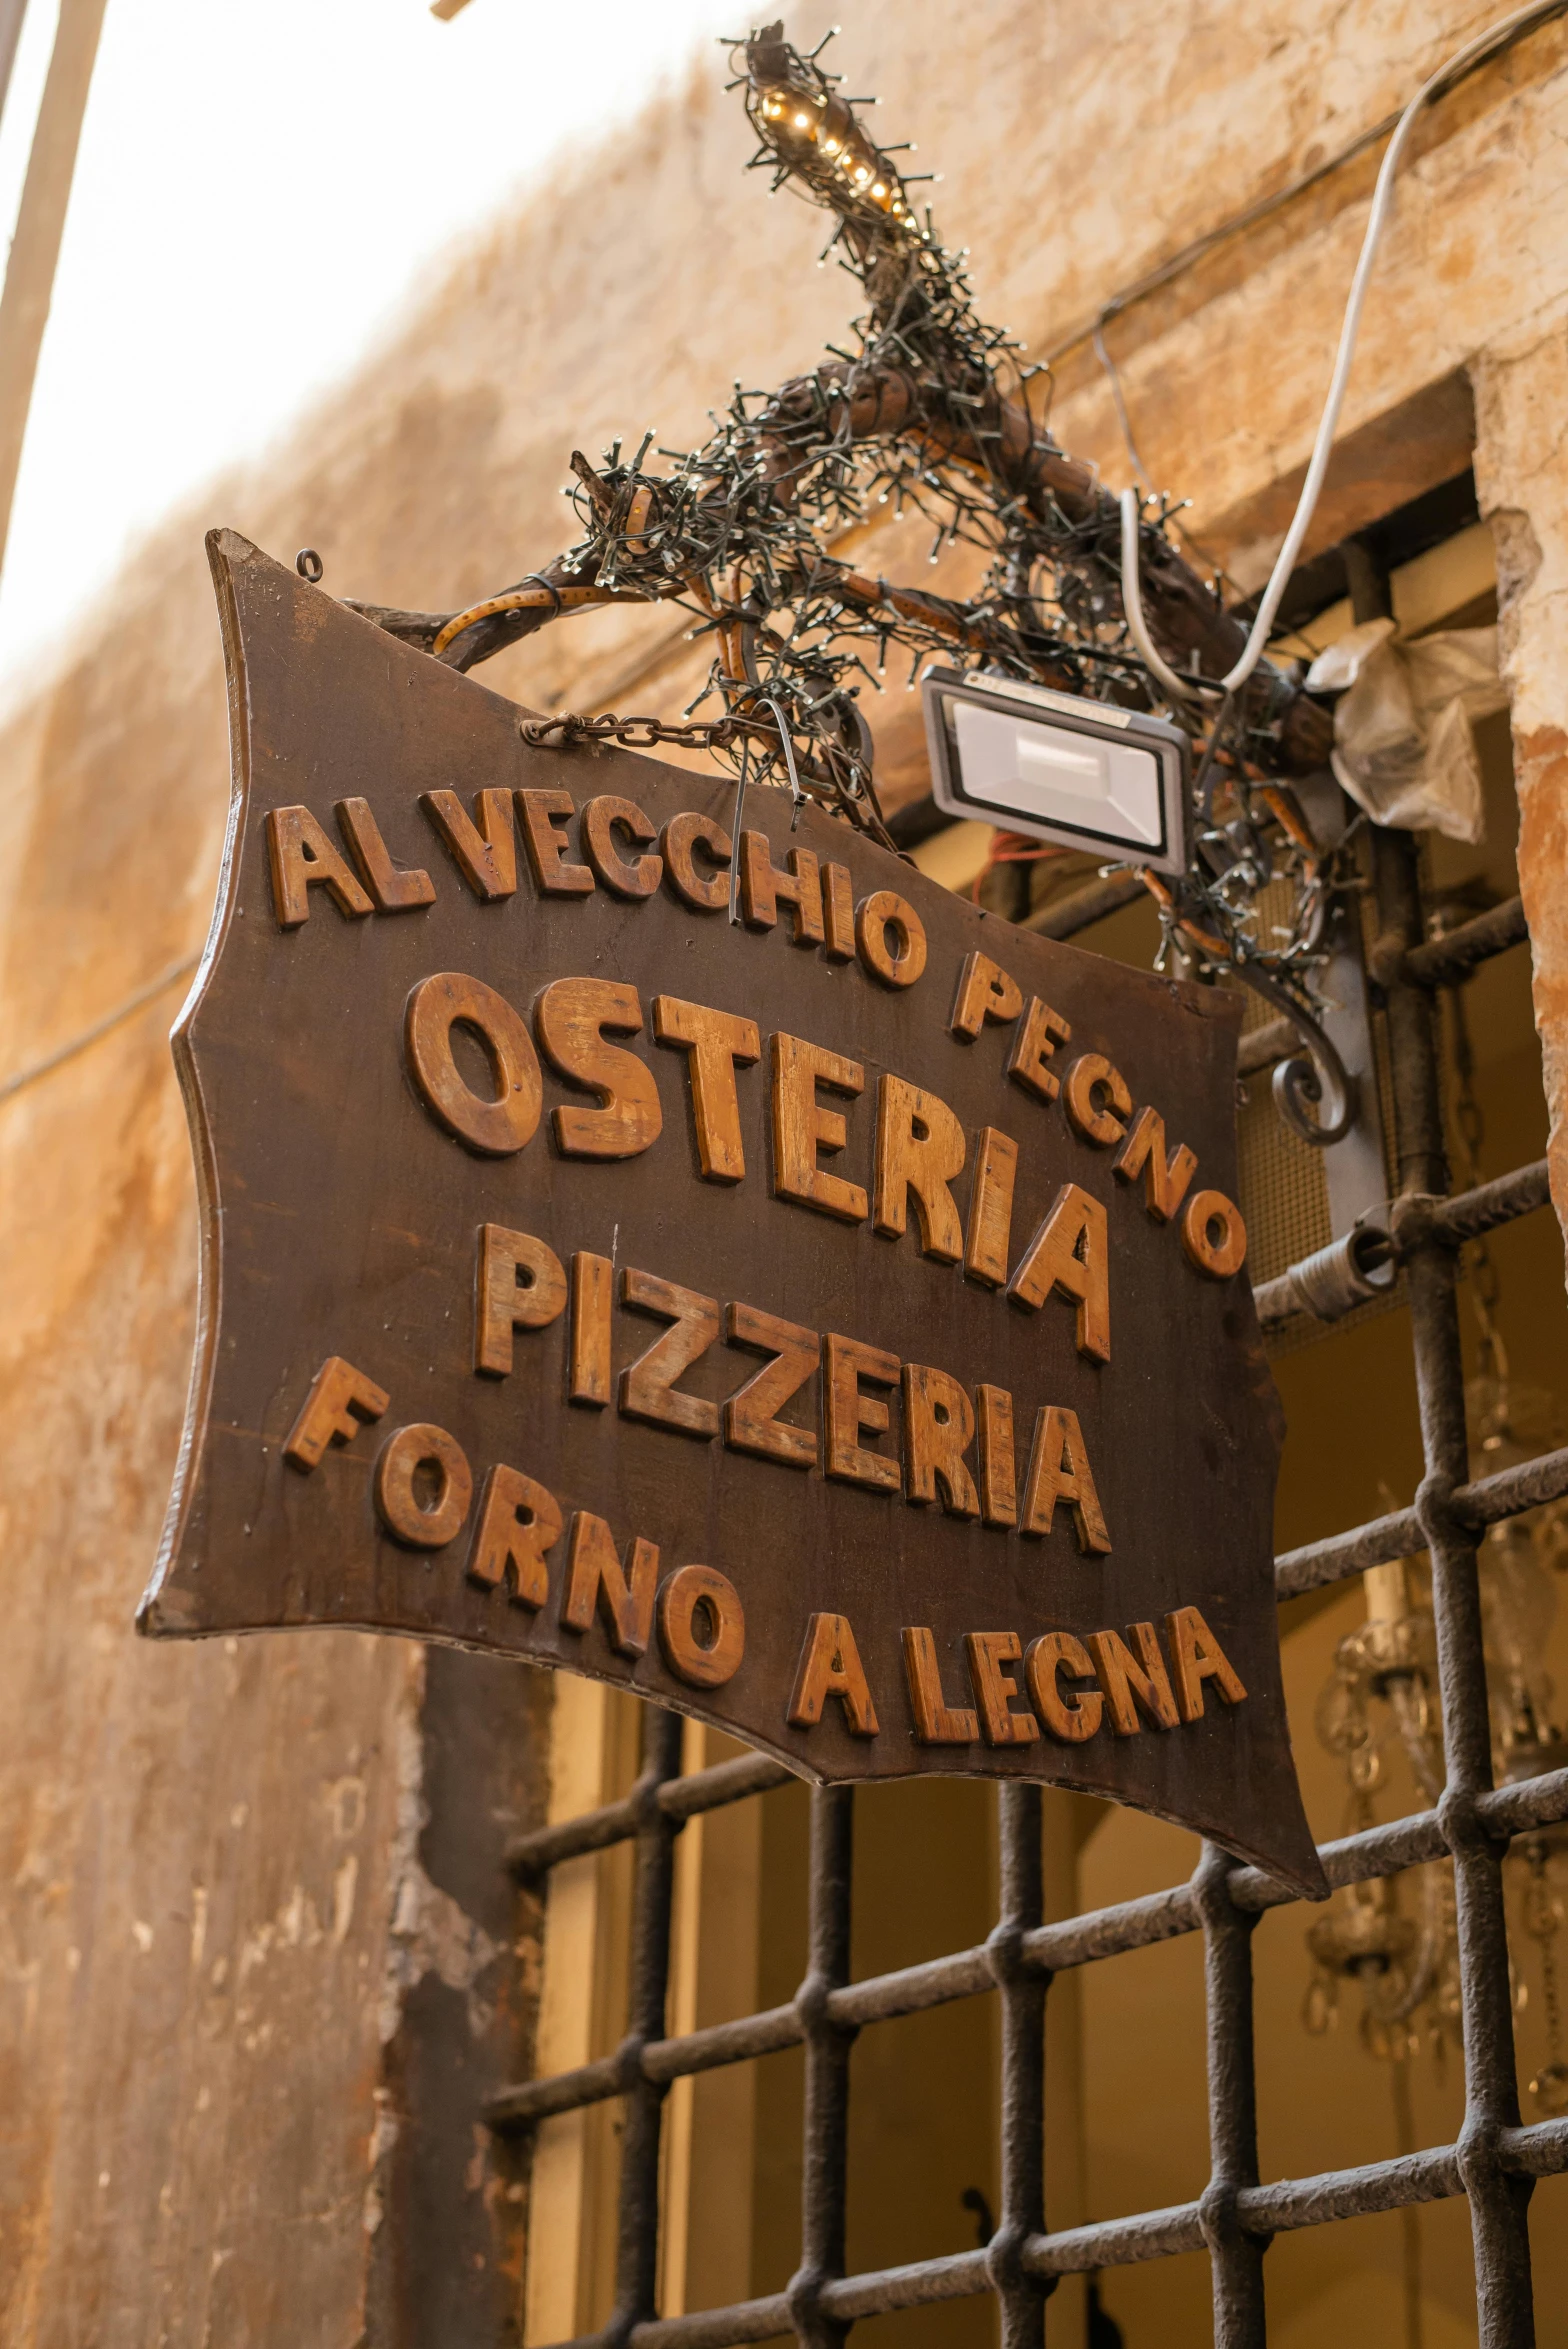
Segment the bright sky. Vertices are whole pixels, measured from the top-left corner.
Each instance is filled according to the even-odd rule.
[[[492,211],[565,139],[636,106],[663,74],[741,17],[727,0],[474,0],[450,23],[437,22],[419,0],[109,0],[27,439],[0,595],[0,690],[59,633],[76,608],[111,577],[128,544],[223,464],[263,447],[310,398],[347,372],[439,250]],[[10,235],[53,34],[58,0],[31,0],[0,134],[0,234]]]

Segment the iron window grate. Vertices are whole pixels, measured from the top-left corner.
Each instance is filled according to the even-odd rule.
[[[1431,986],[1462,978],[1423,946],[1414,846],[1407,834],[1376,834],[1376,882],[1399,1160],[1394,1240],[1407,1277],[1425,1470],[1414,1506],[1279,1558],[1276,1583],[1282,1600],[1424,1547],[1430,1555],[1448,1783],[1436,1808],[1319,1847],[1331,1887],[1363,1883],[1448,1854],[1454,1864],[1466,2104],[1458,2142],[1328,2174],[1262,2183],[1258,2171],[1250,1937],[1260,1915],[1298,1896],[1209,1843],[1187,1884],[1049,1925],[1042,1920],[1041,1787],[1008,1782],[1000,1788],[1001,1918],[984,1945],[858,1983],[849,1979],[853,1790],[812,1790],[807,1975],[789,2005],[665,2038],[675,1838],[688,1818],[789,1781],[783,1766],[754,1755],[682,1778],[680,1717],[646,1709],[643,1774],[626,1800],[520,1840],[510,1856],[520,1878],[536,1879],[568,1858],[636,1840],[628,2033],[611,2057],[503,2092],[486,2116],[502,2132],[613,2097],[624,2103],[615,2309],[589,2349],[711,2349],[790,2336],[809,2349],[835,2349],[856,2319],[990,2292],[999,2304],[1003,2349],[1041,2349],[1045,2301],[1057,2277],[1206,2249],[1212,2262],[1215,2349],[1264,2349],[1264,2254],[1272,2235],[1466,2193],[1472,2216],[1480,2349],[1528,2349],[1535,2337],[1526,2208],[1535,2178],[1568,2170],[1568,2118],[1522,2126],[1517,2098],[1501,1869],[1511,1837],[1568,1819],[1568,1769],[1494,1788],[1475,1541],[1484,1527],[1568,1493],[1568,1449],[1470,1483],[1455,1289],[1458,1245],[1546,1202],[1545,1167],[1533,1167],[1448,1199]],[[1210,2182],[1194,2202],[1049,2233],[1044,2214],[1044,2020],[1052,1974],[1195,1931],[1204,1935]],[[986,2247],[850,2277],[844,2273],[849,2055],[860,2028],[994,1990],[1002,2002],[1001,2217]],[[672,2080],[797,2045],[806,2048],[801,2260],[785,2292],[676,2318],[656,2315],[661,2106]],[[1518,922],[1501,925],[1463,967],[1518,941]]]

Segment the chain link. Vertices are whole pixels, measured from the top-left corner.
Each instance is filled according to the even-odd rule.
[[[719,720],[672,723],[649,717],[619,717],[612,713],[590,718],[573,713],[562,713],[551,717],[519,721],[519,735],[530,747],[546,747],[553,740],[566,744],[587,741],[613,741],[630,748],[652,748],[664,742],[694,749],[719,749],[736,739],[742,731],[757,731],[755,723],[727,716]]]

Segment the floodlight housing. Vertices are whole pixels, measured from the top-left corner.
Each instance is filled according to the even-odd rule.
[[[936,804],[954,817],[980,820],[1023,835],[1167,873],[1185,870],[1189,745],[1186,734],[1165,720],[1008,678],[933,665],[923,673],[922,692]]]

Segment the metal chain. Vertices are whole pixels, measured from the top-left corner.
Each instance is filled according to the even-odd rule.
[[[519,724],[520,737],[531,747],[546,747],[554,739],[564,745],[575,742],[612,740],[631,748],[652,748],[663,742],[690,748],[722,748],[747,729],[741,720],[728,716],[714,721],[668,722],[651,717],[619,717],[612,713],[590,718],[574,713],[561,713],[547,718],[522,720]]]

